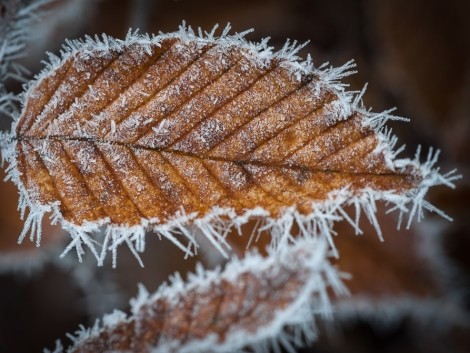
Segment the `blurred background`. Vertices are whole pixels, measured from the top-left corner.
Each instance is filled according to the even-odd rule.
[[[364,236],[356,237],[348,225],[337,225],[337,242],[341,256],[337,263],[340,269],[354,276],[348,283],[353,296],[337,304],[338,312],[335,322],[322,325],[319,342],[301,352],[470,352],[469,308],[470,303],[470,145],[470,0],[239,0],[221,1],[199,0],[54,0],[48,7],[48,12],[32,31],[37,35],[28,44],[27,56],[21,61],[33,75],[41,70],[46,51],[57,53],[65,39],[104,33],[120,38],[124,37],[130,27],[153,33],[175,31],[184,20],[194,28],[209,30],[218,22],[223,28],[230,21],[234,32],[254,28],[248,39],[255,41],[271,36],[271,45],[280,50],[287,38],[309,43],[300,54],[310,53],[316,66],[326,62],[337,67],[354,58],[358,73],[345,79],[352,90],[360,90],[367,81],[369,85],[364,98],[365,105],[378,112],[396,106],[394,114],[410,118],[410,123],[392,123],[393,131],[407,147],[402,156],[412,157],[419,144],[426,153],[430,146],[443,150],[439,164],[444,173],[456,167],[464,178],[457,182],[457,189],[435,188],[427,198],[455,220],[451,223],[428,213],[426,220],[408,230],[396,231],[396,218],[381,209],[378,214],[385,238],[383,244],[365,223]],[[79,324],[87,325],[116,307],[126,311],[128,300],[137,293],[137,283],[142,282],[152,291],[173,272],[191,270],[198,259],[186,260],[169,244],[150,237],[144,257],[145,268],[140,268],[134,258],[122,250],[115,271],[109,265],[98,269],[91,258],[78,265],[74,254],[58,259],[68,237],[61,230],[46,224],[42,247],[38,249],[26,240],[21,246],[16,244],[22,225],[17,209],[17,192],[12,183],[0,183],[0,352],[40,352],[44,347],[52,349],[57,338],[69,344],[65,334],[76,330]],[[5,9],[18,1],[1,0],[0,17],[4,15]],[[22,89],[18,83],[8,82],[9,89],[18,92]],[[7,129],[11,121],[2,117],[0,128]]]

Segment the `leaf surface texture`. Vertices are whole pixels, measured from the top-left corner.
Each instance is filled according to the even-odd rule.
[[[148,43],[135,42],[127,45],[77,49],[40,80],[30,89],[23,112],[16,126],[16,158],[21,180],[32,201],[46,204],[59,203],[60,213],[66,221],[78,225],[106,220],[113,225],[140,225],[144,219],[163,224],[176,217],[181,210],[204,217],[216,207],[233,209],[237,215],[258,207],[275,217],[293,205],[301,214],[310,214],[315,208],[315,203],[324,201],[332,191],[343,189],[408,190],[416,185],[419,178],[411,171],[393,171],[386,163],[383,153],[377,151],[379,139],[375,130],[365,124],[363,115],[344,106],[344,97],[317,72],[294,72],[289,58],[275,57],[261,62],[258,54],[245,46],[221,41],[203,41],[175,36]]]

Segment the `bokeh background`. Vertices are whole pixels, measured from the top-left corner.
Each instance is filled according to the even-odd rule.
[[[230,21],[234,32],[254,28],[248,39],[256,41],[269,36],[274,47],[281,48],[287,38],[310,43],[300,52],[301,57],[310,52],[317,67],[325,61],[337,67],[354,58],[358,73],[345,79],[352,90],[361,90],[365,83],[369,84],[363,103],[375,112],[397,107],[394,114],[411,118],[409,123],[391,123],[394,132],[407,147],[402,156],[412,157],[419,144],[426,153],[430,145],[443,151],[439,163],[443,172],[456,168],[463,176],[455,190],[440,188],[431,191],[427,198],[455,220],[451,223],[429,214],[425,221],[408,230],[396,231],[396,218],[380,209],[378,213],[386,240],[383,244],[365,223],[364,236],[356,237],[348,226],[339,224],[337,243],[342,257],[337,261],[340,269],[354,276],[348,283],[353,295],[339,304],[336,322],[322,325],[319,342],[301,352],[470,352],[469,309],[470,305],[470,115],[470,0],[234,0],[226,1],[204,0],[54,0],[48,7],[48,13],[32,31],[35,35],[22,62],[33,74],[41,70],[45,51],[58,52],[65,39],[103,33],[122,38],[130,27],[153,33],[175,31],[184,19],[189,25],[209,30],[218,22],[223,28]],[[115,307],[126,311],[128,299],[136,294],[138,281],[153,290],[174,271],[186,271],[194,267],[195,260],[183,260],[181,254],[167,243],[150,238],[144,258],[144,270],[124,249],[120,255],[117,269],[99,268],[88,258],[80,265],[73,256],[58,259],[67,237],[61,230],[46,224],[43,245],[39,250],[27,241],[20,246],[15,243],[23,225],[17,210],[17,191],[10,182],[0,184],[0,352],[40,352],[44,348],[53,348],[56,338],[68,343],[65,333],[77,330],[79,324],[88,325]],[[22,89],[18,83],[8,82],[10,90],[18,92]],[[2,117],[1,128],[6,130],[11,122]],[[2,1],[0,6],[9,6],[13,1]]]

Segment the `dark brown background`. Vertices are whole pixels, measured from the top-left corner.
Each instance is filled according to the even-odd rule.
[[[356,294],[365,294],[379,303],[384,292],[389,299],[408,293],[413,298],[439,298],[458,307],[462,315],[468,317],[469,300],[470,230],[470,2],[462,0],[276,0],[200,1],[142,0],[57,0],[50,8],[50,13],[35,30],[39,37],[28,45],[29,52],[23,63],[34,73],[39,71],[45,50],[57,52],[64,39],[103,32],[122,38],[131,26],[144,32],[175,31],[184,19],[192,26],[209,30],[218,22],[222,27],[229,21],[235,31],[255,28],[249,38],[255,41],[268,36],[275,47],[280,48],[287,38],[310,41],[301,54],[311,53],[317,66],[328,60],[335,67],[355,58],[359,73],[346,79],[354,90],[360,90],[365,82],[369,83],[364,104],[376,111],[397,107],[395,114],[411,118],[411,123],[392,123],[394,131],[407,146],[405,154],[411,157],[420,143],[426,152],[430,145],[443,150],[440,162],[443,172],[457,167],[464,176],[455,192],[441,187],[432,191],[428,198],[455,219],[452,224],[442,223],[428,214],[428,225],[401,232],[394,231],[394,221],[381,216],[386,240],[383,244],[369,231],[359,240],[345,234],[338,242],[343,256],[338,265],[343,270],[355,274],[350,286]],[[150,241],[145,256],[146,269],[141,269],[124,250],[119,259],[118,269],[95,269],[94,265],[81,265],[77,271],[73,257],[59,263],[54,241],[65,237],[58,229],[48,229],[44,238],[46,257],[53,258],[28,275],[6,269],[0,271],[0,352],[39,352],[45,347],[52,348],[57,337],[68,343],[64,333],[74,331],[80,323],[89,324],[116,305],[125,310],[128,298],[136,293],[136,282],[143,282],[153,291],[172,271],[192,268],[194,261],[183,262],[179,253],[167,244]],[[415,320],[412,311],[386,328],[363,317],[342,325],[335,336],[323,334],[318,345],[303,351],[322,352],[467,352],[470,348],[467,329],[449,324],[454,318],[443,318],[430,323]],[[10,255],[13,263],[22,264],[39,251],[26,244],[20,247],[15,244],[22,225],[16,210],[16,191],[9,182],[0,186],[0,247],[3,259]],[[423,259],[417,254],[430,228],[434,230],[433,244],[443,252],[447,265],[432,258]],[[347,227],[341,227],[341,234],[351,232]],[[18,89],[17,85],[11,84],[11,89]],[[447,271],[450,263],[454,271]]]

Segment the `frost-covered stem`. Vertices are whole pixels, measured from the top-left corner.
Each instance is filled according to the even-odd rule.
[[[0,18],[0,114],[8,116],[17,112],[17,108],[14,102],[18,100],[15,95],[7,91],[5,84],[8,79],[12,79],[20,81],[24,81],[24,76],[28,71],[15,61],[24,56],[26,51],[26,41],[30,39],[34,34],[30,27],[39,20],[44,10],[45,5],[51,3],[51,0],[34,0],[28,6],[25,1],[17,0],[8,0],[0,4],[3,13]]]

